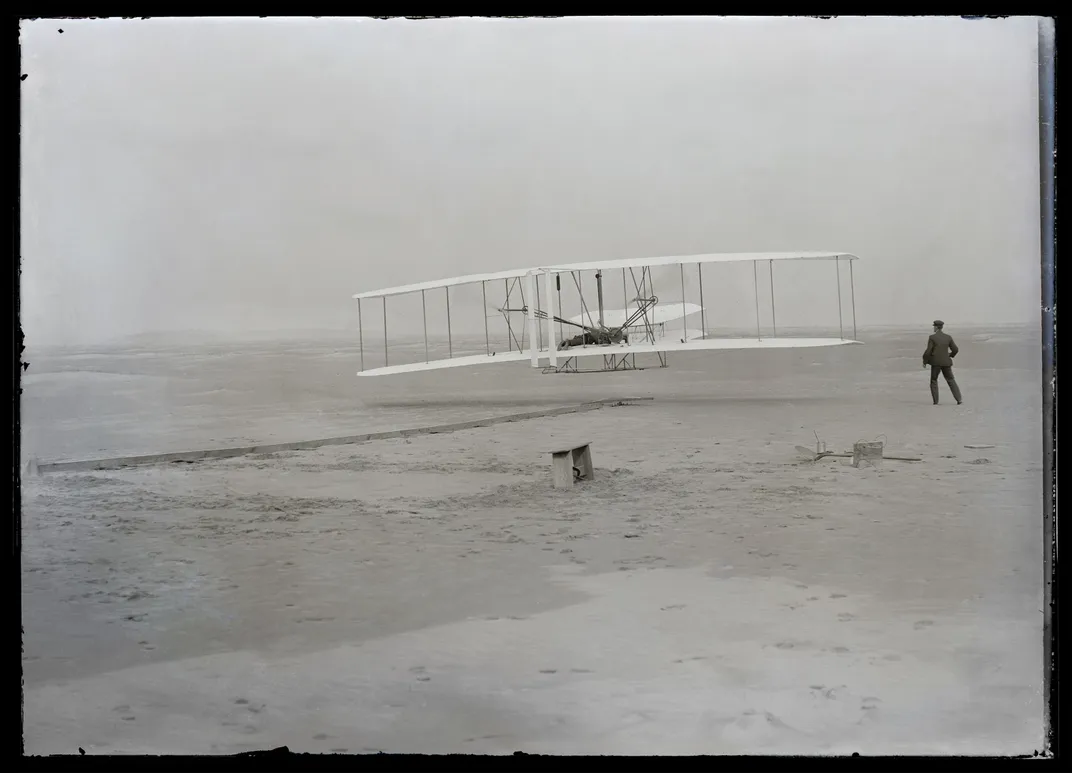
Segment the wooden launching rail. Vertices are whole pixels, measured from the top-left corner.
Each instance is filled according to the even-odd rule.
[[[104,459],[42,462],[32,459],[26,465],[25,472],[30,475],[52,472],[72,472],[115,469],[137,466],[167,463],[188,463],[214,459],[234,458],[247,455],[299,450],[310,450],[326,446],[355,444],[372,441],[428,434],[440,434],[504,423],[596,410],[605,407],[652,401],[653,397],[607,398],[580,404],[498,416],[434,426],[413,428],[322,439],[240,447],[118,457]]]

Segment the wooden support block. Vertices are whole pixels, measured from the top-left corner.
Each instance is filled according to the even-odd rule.
[[[553,483],[555,488],[564,489],[571,488],[578,479],[587,481],[594,480],[594,469],[591,451],[589,443],[587,442],[552,451],[552,463]],[[579,479],[575,471],[575,467],[579,474]]]

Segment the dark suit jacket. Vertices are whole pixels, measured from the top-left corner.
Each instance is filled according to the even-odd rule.
[[[926,350],[923,356],[924,365],[945,366],[952,366],[954,357],[958,354],[959,350],[952,337],[944,332],[937,332],[929,336]]]

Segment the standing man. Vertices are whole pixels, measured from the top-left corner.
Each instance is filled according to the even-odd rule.
[[[962,404],[962,396],[954,376],[952,367],[953,361],[959,350],[952,337],[943,332],[944,322],[936,319],[933,323],[933,333],[929,336],[926,350],[923,355],[923,367],[931,367],[930,389],[934,404],[939,405],[939,397],[938,380],[939,372],[943,375],[958,405]]]

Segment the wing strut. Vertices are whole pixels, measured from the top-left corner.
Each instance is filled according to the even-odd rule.
[[[762,340],[759,305],[758,300],[758,286],[757,261],[753,260],[754,286],[756,308],[757,330],[757,339]]]
[[[683,314],[682,318],[683,326],[683,334],[684,336],[683,341],[687,343],[687,335],[688,337],[686,318],[686,300],[685,295],[684,264],[679,264],[682,293],[682,306]]]
[[[850,290],[852,302],[853,335],[853,339],[856,340],[857,338],[856,315],[854,293],[853,268],[853,263],[851,259],[849,262],[850,272]]]
[[[840,279],[840,257],[839,256],[835,259],[836,263],[837,281],[839,309],[839,319],[840,337],[844,340],[844,329],[843,322],[842,301]]]
[[[387,326],[386,303],[386,295],[383,298],[383,314],[385,330],[384,331],[385,357],[385,367],[388,363],[388,335]]]
[[[426,305],[425,290],[421,290],[422,302],[422,315],[424,335],[424,340],[426,359],[427,363],[429,360],[429,350],[428,343],[427,324]]]
[[[488,327],[487,302],[486,299],[486,281],[481,281],[482,291],[482,295],[484,315],[484,321],[486,344],[486,354],[490,354],[490,341]]]
[[[546,319],[547,323],[546,328],[546,332],[548,343],[549,366],[553,367],[557,367],[557,346],[554,334],[554,318],[553,314],[548,314]],[[545,280],[545,294],[548,300],[549,306],[552,304],[552,292],[551,273],[548,272],[544,274]]]
[[[538,326],[536,318],[536,305],[528,305],[527,324],[530,350],[531,352],[531,366],[534,368],[538,367],[538,361],[539,351],[537,347],[538,331]],[[535,300],[535,288],[538,287],[535,275],[530,272],[525,276],[525,283],[528,290],[529,298]]]
[[[559,323],[559,340],[563,340],[563,330],[561,318],[563,313],[562,310],[561,283],[561,275],[556,272],[555,277],[557,297],[557,304]]]
[[[706,339],[706,327],[703,294],[702,271],[702,264],[697,263],[699,282],[700,303],[701,309],[701,331]]]
[[[588,309],[583,297],[583,292],[576,272],[571,272],[571,276],[577,288],[580,302],[585,315],[587,316],[589,322],[589,326],[594,328],[595,324],[592,319],[591,313]]]
[[[451,322],[449,295],[449,287],[444,287],[445,292],[448,338],[448,358],[452,358],[452,345]]]
[[[358,299],[358,315],[359,337],[360,361],[360,365],[362,372],[364,369],[363,335],[361,299]]]
[[[597,287],[598,318],[600,329],[605,328],[604,317],[603,289],[602,282],[602,271],[597,271],[595,276]]]
[[[769,262],[770,283],[771,289],[772,311],[772,317],[773,333],[774,337],[777,337],[775,299],[773,277],[773,262],[771,259]]]
[[[535,287],[535,305],[537,309],[542,308],[540,297],[540,291],[539,280],[537,276]],[[543,326],[537,324],[537,336],[538,348],[542,350],[543,348]]]
[[[506,317],[508,345],[508,352],[512,351],[511,339],[513,338],[513,333],[510,324],[508,316],[504,315]],[[509,280],[504,280],[504,284],[506,289],[506,295],[504,305],[507,309],[509,307],[510,293],[510,285]]]

